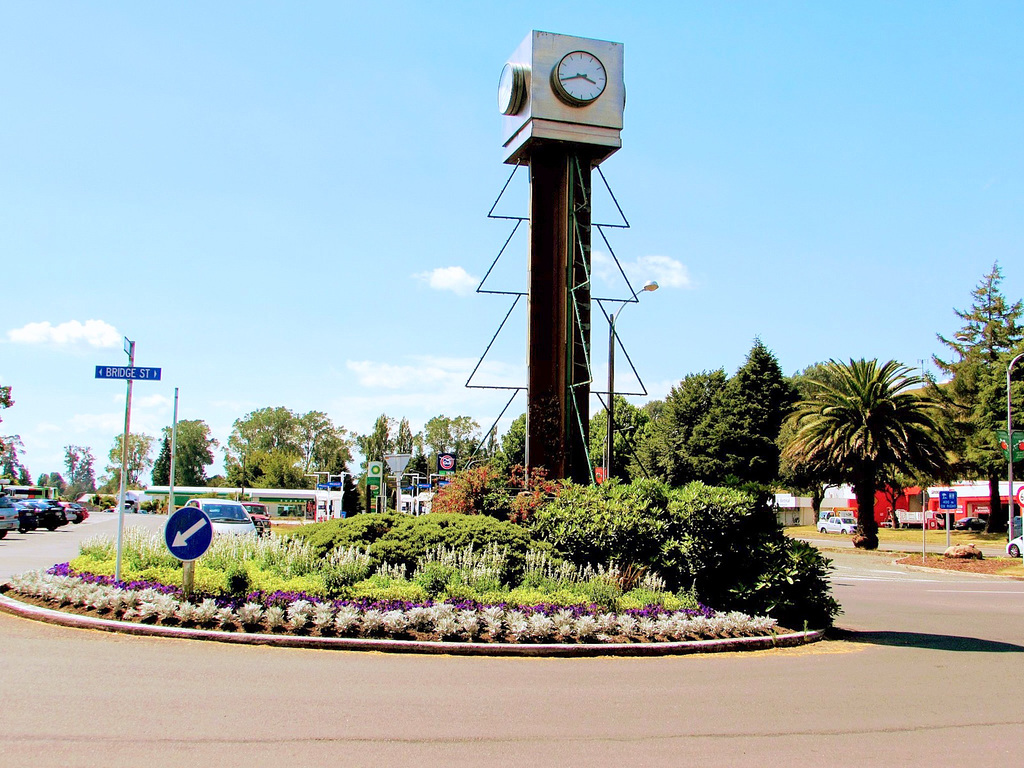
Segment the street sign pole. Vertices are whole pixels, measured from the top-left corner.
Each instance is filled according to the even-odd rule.
[[[133,379],[128,377],[127,384],[127,389],[124,431],[123,435],[121,471],[119,493],[119,502],[118,525],[115,572],[115,580],[120,582],[122,559],[126,485],[126,475],[129,445],[131,404]],[[125,350],[129,356],[129,367],[134,369],[135,349],[135,342],[125,337]]]
[[[174,513],[175,462],[178,413],[178,389],[176,386],[175,390],[171,442],[171,449],[169,472],[169,482],[167,512],[168,516]]]
[[[1008,476],[1008,541],[1013,540],[1014,498],[1014,488],[1013,463],[1015,446],[1013,441],[1014,435],[1012,413],[1012,395],[1011,391],[1012,371],[1015,364],[1024,357],[1024,352],[1013,358],[1008,365],[1006,377],[1007,405]],[[1021,547],[1022,562],[1024,562],[1024,547]],[[1022,510],[1022,523],[1024,523],[1024,510]],[[1022,534],[1024,534],[1024,525],[1022,525]]]

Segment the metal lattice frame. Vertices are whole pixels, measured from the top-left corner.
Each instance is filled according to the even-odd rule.
[[[528,389],[524,385],[493,385],[475,384],[473,380],[522,298],[528,295],[525,291],[498,290],[484,286],[524,222],[529,222],[529,217],[498,214],[495,211],[516,175],[525,164],[516,164],[488,212],[487,218],[513,222],[512,228],[476,289],[476,293],[512,297],[511,304],[470,374],[465,384],[466,388],[512,391],[512,395],[487,431],[492,441],[496,427],[520,393]],[[596,229],[629,291],[626,297],[588,297],[587,310],[595,302],[610,325],[612,314],[605,305],[639,303],[639,298],[608,238],[606,230],[631,228],[628,220],[600,167],[594,166],[617,211],[622,223],[590,223],[591,228]],[[570,295],[572,307],[578,326],[582,325],[583,308],[579,299],[581,292],[589,293],[591,285],[591,264],[589,252],[583,261],[584,279],[571,285]],[[603,396],[609,392],[589,389],[593,378],[588,332],[583,351],[588,380],[572,385],[573,390],[586,385],[588,393],[595,394],[606,411],[608,405]],[[622,395],[646,396],[648,392],[627,350],[616,332],[613,337],[625,357],[630,369],[640,386],[640,392],[618,392]],[[585,200],[571,203],[572,227],[578,250],[583,251],[582,234],[576,214],[581,206],[588,207],[592,200]],[[589,464],[588,425],[583,424],[579,417],[580,410],[575,401],[576,396],[573,392],[573,412],[576,416],[576,427],[583,439]],[[582,178],[579,156],[573,156],[573,173]],[[483,440],[472,456],[477,455],[487,442]]]

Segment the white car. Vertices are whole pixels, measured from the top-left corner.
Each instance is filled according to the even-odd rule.
[[[1024,552],[1024,536],[1019,536],[1007,543],[1006,551],[1009,557],[1020,558],[1023,550]]]
[[[19,510],[12,499],[7,496],[0,496],[0,539],[4,538],[9,530],[18,530],[20,526],[19,517]]]
[[[185,506],[198,507],[208,516],[211,522],[214,534],[227,534],[231,535],[256,534],[256,530],[252,520],[242,503],[236,501],[216,498],[195,498],[189,500]]]
[[[820,533],[836,533],[852,535],[858,526],[854,518],[847,516],[831,516],[818,522],[818,529]]]

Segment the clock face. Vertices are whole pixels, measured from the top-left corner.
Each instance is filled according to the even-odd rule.
[[[499,111],[504,115],[514,115],[521,110],[525,93],[525,70],[523,66],[518,64],[506,63],[501,74],[498,91],[498,101]]]
[[[607,75],[604,65],[595,55],[584,51],[574,51],[564,56],[552,72],[552,84],[557,95],[564,101],[574,106],[583,106],[591,103],[601,96],[607,84]]]

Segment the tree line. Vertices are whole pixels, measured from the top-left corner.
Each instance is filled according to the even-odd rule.
[[[786,377],[772,351],[756,338],[742,366],[730,377],[723,368],[686,375],[665,397],[638,407],[617,396],[614,428],[615,478],[624,482],[648,476],[678,486],[692,481],[757,490],[792,490],[820,501],[827,486],[851,483],[861,509],[873,511],[874,491],[887,491],[894,500],[905,487],[955,479],[981,479],[990,483],[989,531],[1006,530],[1007,511],[999,502],[999,485],[1007,464],[997,445],[996,430],[1005,427],[1005,380],[1008,361],[1022,350],[1022,301],[1009,302],[1000,291],[1002,272],[996,263],[973,290],[971,307],[955,311],[963,326],[950,336],[936,336],[948,353],[931,358],[940,376],[922,376],[898,361],[859,360],[822,362]],[[438,415],[414,433],[408,420],[381,414],[368,434],[357,434],[337,425],[321,410],[300,414],[281,406],[257,409],[236,420],[225,447],[225,475],[207,476],[220,445],[203,420],[180,421],[176,446],[176,485],[309,488],[319,481],[345,477],[346,509],[360,509],[355,475],[365,474],[365,463],[352,473],[353,448],[367,461],[382,461],[387,454],[406,453],[413,457],[406,471],[426,477],[435,472],[439,453],[456,453],[460,468],[484,463],[503,471],[525,463],[526,413],[519,415],[502,436],[483,434],[472,417]],[[105,475],[96,483],[92,450],[79,446],[65,447],[66,480],[57,473],[39,476],[40,483],[67,486],[68,492],[115,491],[120,483],[121,436],[114,438]],[[165,427],[160,440],[144,434],[130,435],[127,484],[137,488],[151,469],[153,485],[169,483],[171,427]],[[588,440],[593,468],[602,465],[607,425],[604,411],[591,418]],[[29,474],[18,461],[20,438],[3,438],[0,473],[21,479]],[[862,514],[859,533],[868,547],[878,540],[873,514]],[[1023,369],[1016,370],[1013,396],[1021,403]],[[10,387],[0,388],[0,407],[12,404]]]

